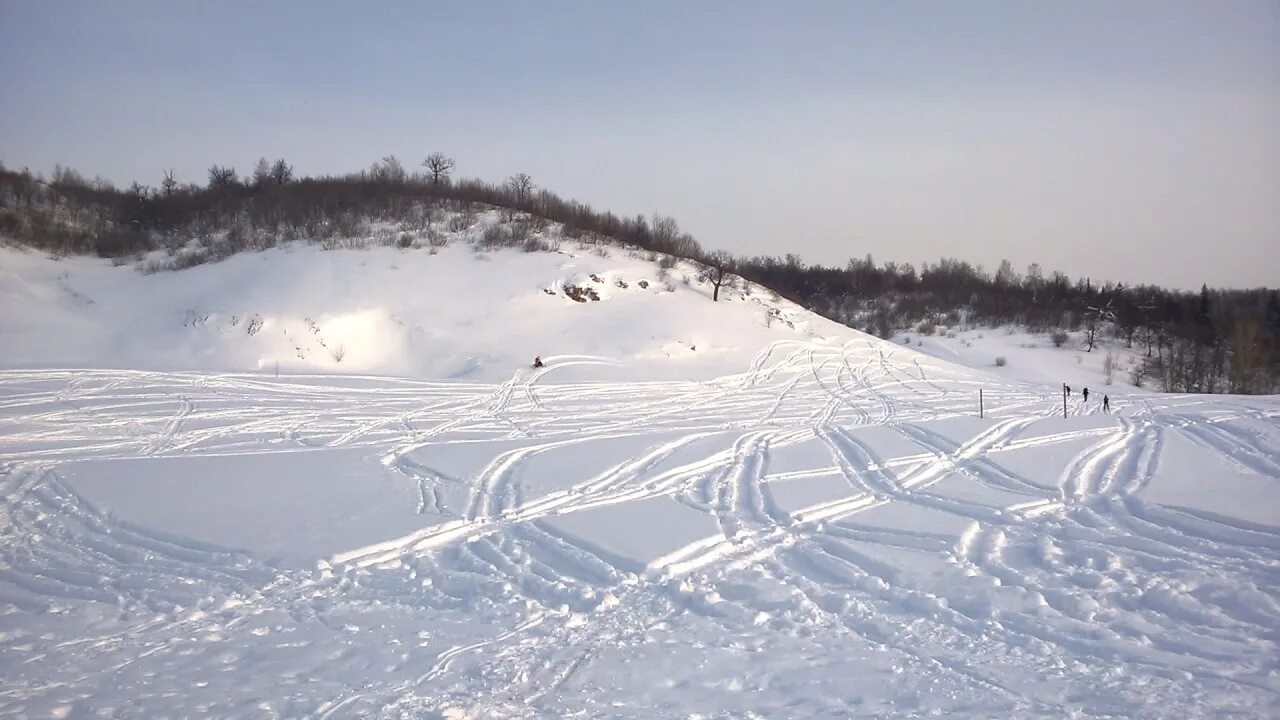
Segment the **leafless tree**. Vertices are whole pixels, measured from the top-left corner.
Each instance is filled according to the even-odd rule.
[[[702,274],[702,278],[710,282],[713,287],[713,301],[718,301],[718,297],[722,287],[734,287],[734,276],[735,261],[732,255],[723,250],[710,253],[705,259],[706,267]]]
[[[516,206],[521,209],[527,209],[529,199],[532,195],[535,186],[530,176],[525,173],[517,173],[507,179],[505,183],[506,187],[513,197]]]
[[[426,158],[422,164],[427,170],[433,185],[439,185],[443,182],[447,182],[450,172],[455,166],[455,161],[440,152],[433,152]]]
[[[372,180],[397,184],[403,183],[408,176],[399,160],[393,155],[383,156],[381,161],[373,164],[370,170],[370,176]]]
[[[161,187],[162,191],[165,196],[172,196],[177,190],[179,186],[174,169],[165,169]]]
[[[208,171],[209,182],[208,185],[210,189],[226,188],[235,185],[238,181],[238,176],[234,167],[226,166],[220,166],[215,164],[210,167]]]
[[[252,182],[255,187],[263,187],[271,182],[271,167],[269,162],[265,157],[261,157],[255,167],[252,177]]]
[[[1086,352],[1091,352],[1095,345],[1095,336],[1100,322],[1114,322],[1116,316],[1112,305],[1112,301],[1108,300],[1106,304],[1101,306],[1089,306],[1085,314],[1086,321],[1087,343]]]
[[[1009,260],[1003,259],[994,277],[994,281],[997,286],[1002,288],[1018,284],[1020,280],[1017,274]]]
[[[294,174],[293,168],[281,157],[273,163],[270,169],[270,177],[273,182],[278,185],[283,185],[287,184],[293,180]]]
[[[680,229],[677,221],[673,217],[655,214],[652,221],[651,234],[654,247],[663,249],[673,247],[680,236]]]
[[[1026,286],[1031,290],[1031,303],[1036,303],[1039,290],[1044,283],[1043,275],[1041,267],[1038,263],[1031,263],[1028,267],[1026,272],[1025,281]]]

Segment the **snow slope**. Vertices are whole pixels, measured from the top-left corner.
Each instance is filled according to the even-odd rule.
[[[1071,333],[1062,347],[1055,347],[1047,333],[1032,333],[1014,326],[992,328],[942,329],[932,336],[911,332],[900,332],[893,337],[894,342],[939,359],[985,370],[1002,378],[1048,385],[1066,383],[1076,392],[1087,387],[1100,398],[1104,393],[1117,392],[1131,393],[1137,390],[1132,381],[1133,369],[1141,364],[1143,357],[1142,347],[1129,348],[1122,342],[1099,334],[1093,351],[1087,351],[1082,332]],[[1114,364],[1111,384],[1106,382],[1105,363],[1109,353]],[[1004,359],[1004,366],[995,365],[998,358]]]
[[[27,304],[0,316],[0,331],[19,356],[0,376],[0,715],[16,717],[179,716],[258,717],[1275,717],[1280,693],[1280,399],[1115,392],[1112,415],[1077,403],[1063,419],[1058,384],[997,377],[831,325],[776,302],[787,323],[763,320],[762,293],[713,305],[698,284],[638,295],[601,281],[601,301],[582,304],[540,290],[600,272],[640,278],[648,263],[623,256],[493,254],[487,259],[381,251],[326,253],[298,250],[240,257],[216,266],[143,277],[86,260],[49,268],[30,256],[4,255],[5,294]],[[257,313],[277,324],[370,311],[379,297],[387,328],[351,366],[308,357],[277,378],[257,365],[281,348],[225,329],[227,313]],[[551,337],[566,356],[535,372],[522,345]],[[203,329],[182,325],[177,297],[211,314]],[[447,318],[417,319],[431,307],[453,308]],[[987,417],[975,416],[977,388],[987,397]],[[435,328],[454,345],[423,340]]]
[[[697,269],[685,261],[668,270],[616,247],[587,246],[561,238],[559,252],[475,251],[461,241],[434,252],[383,247],[328,251],[304,245],[237,255],[218,263],[147,275],[94,258],[55,259],[0,246],[0,330],[6,338],[2,367],[77,367],[139,369],[343,373],[498,382],[539,355],[559,358],[557,376],[582,377],[708,378],[723,374],[770,340],[846,335],[848,331],[757,288],[724,292],[720,303],[711,303],[711,286],[697,280]],[[568,287],[582,287],[599,299],[576,302],[565,294]]]

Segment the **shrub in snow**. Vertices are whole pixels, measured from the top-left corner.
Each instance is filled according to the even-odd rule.
[[[1067,341],[1069,337],[1068,332],[1061,330],[1055,330],[1050,337],[1055,347],[1062,347]]]
[[[564,288],[565,295],[578,302],[584,303],[589,300],[596,301],[601,300],[598,294],[593,288],[585,287],[580,287],[567,284]]]
[[[516,245],[514,234],[510,228],[502,225],[490,225],[485,228],[478,243],[479,247],[486,249],[505,247]]]
[[[1003,367],[1007,365],[1007,358],[1003,356],[998,356],[995,360],[995,365],[998,367]]]
[[[1140,363],[1132,367],[1129,375],[1131,384],[1137,387],[1142,387],[1142,382],[1145,376],[1145,365]]]
[[[164,271],[170,271],[175,269],[175,264],[172,259],[152,258],[145,261],[139,268],[143,274],[151,274]]]
[[[552,244],[537,237],[530,236],[523,239],[520,243],[520,247],[523,251],[528,253],[541,252],[548,252],[556,249]]]
[[[926,320],[919,324],[916,329],[917,333],[922,335],[929,336],[933,335],[936,329],[936,326],[933,321]]]

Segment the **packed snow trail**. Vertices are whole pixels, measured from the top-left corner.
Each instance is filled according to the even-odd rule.
[[[1112,394],[1113,415],[1090,413],[1077,402],[1064,420],[1056,388],[1007,381],[859,338],[839,343],[781,341],[762,350],[742,373],[707,381],[575,382],[570,363],[600,363],[601,358],[559,358],[495,384],[347,377],[75,370],[0,372],[0,711],[11,717],[165,715],[358,717],[709,716],[1273,717],[1280,704],[1280,402],[1273,398]],[[989,417],[976,418],[976,388],[983,387]]]

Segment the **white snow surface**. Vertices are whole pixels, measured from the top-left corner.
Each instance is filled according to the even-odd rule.
[[[609,257],[562,245],[564,253],[369,251],[276,250],[178,272],[143,275],[99,261],[0,251],[0,333],[5,351],[0,378],[0,715],[11,717],[878,717],[1009,718],[1276,717],[1280,692],[1280,398],[1164,395],[1112,385],[1112,414],[1075,396],[1064,419],[1058,378],[1019,377],[939,359],[817,319],[759,289],[712,304],[705,284],[657,283],[658,267],[613,248]],[[558,290],[566,283],[594,286],[602,300],[576,304]]]
[[[1116,390],[1132,391],[1135,387],[1132,382],[1133,370],[1143,361],[1144,349],[1139,341],[1131,347],[1099,330],[1094,349],[1088,350],[1084,331],[1071,332],[1062,347],[1055,347],[1049,333],[1033,333],[1014,326],[942,328],[930,336],[908,331],[897,333],[893,339],[904,346],[939,359],[975,368],[982,368],[1002,378],[1049,385],[1067,383],[1074,393],[1087,388],[1099,398]],[[1107,382],[1104,367],[1109,354],[1114,364],[1111,381]],[[996,359],[1002,359],[1004,364],[998,367]]]
[[[0,368],[86,368],[364,374],[500,383],[537,356],[554,359],[551,379],[703,379],[718,376],[772,340],[840,335],[845,329],[758,288],[722,292],[721,303],[711,303],[711,286],[698,280],[698,268],[683,260],[665,274],[659,266],[622,249],[561,240],[559,252],[477,251],[461,241],[432,253],[383,247],[329,251],[301,243],[263,252],[237,254],[221,262],[147,275],[94,258],[70,257],[56,262],[41,254],[0,246],[0,327],[5,343]],[[600,299],[575,302],[563,291],[569,286],[587,288]]]

